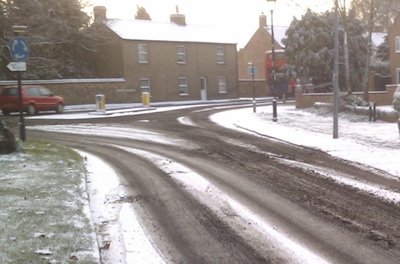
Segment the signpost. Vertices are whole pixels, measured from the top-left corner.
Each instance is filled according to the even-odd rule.
[[[29,47],[28,43],[24,38],[20,36],[17,36],[13,38],[10,43],[9,48],[11,56],[15,61],[20,62],[25,62],[28,57],[29,53]]]
[[[7,66],[7,68],[11,71],[15,72],[26,71],[26,62],[10,62]]]
[[[11,41],[9,45],[10,55],[16,62],[11,62],[6,66],[10,71],[17,72],[18,88],[19,108],[20,122],[19,124],[20,140],[25,142],[26,138],[25,127],[23,113],[23,108],[21,86],[21,76],[20,72],[26,71],[26,62],[25,62],[29,55],[29,46],[27,41],[22,37],[17,35],[23,32],[28,28],[25,26],[18,26],[14,25],[13,29],[15,36]]]
[[[247,71],[248,73],[252,78],[252,86],[253,104],[253,111],[255,114],[256,110],[256,106],[255,93],[255,80],[254,80],[256,73],[257,69],[254,65],[253,62],[249,62],[248,65]]]

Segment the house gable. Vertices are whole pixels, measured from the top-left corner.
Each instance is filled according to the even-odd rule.
[[[263,14],[259,16],[259,27],[254,34],[250,39],[243,49],[238,52],[238,69],[239,79],[247,79],[251,78],[247,71],[248,63],[252,63],[257,69],[255,79],[261,79],[265,80],[265,55],[266,51],[271,50],[272,44],[272,40],[271,27],[268,27],[266,23],[266,16]],[[283,49],[282,39],[284,38],[287,27],[278,26],[274,26],[274,49]]]

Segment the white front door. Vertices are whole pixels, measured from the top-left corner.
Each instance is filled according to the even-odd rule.
[[[207,100],[207,82],[205,77],[201,77],[200,80],[201,97],[202,102]]]

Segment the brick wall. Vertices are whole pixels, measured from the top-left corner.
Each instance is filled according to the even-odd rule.
[[[333,93],[303,93],[302,89],[296,89],[295,97],[296,101],[296,108],[300,109],[305,108],[311,107],[317,102],[333,102]],[[393,100],[393,95],[397,85],[386,85],[386,91],[369,91],[369,98],[370,102],[375,102],[377,106],[384,105],[391,105]],[[363,98],[363,92],[353,92],[353,95]]]
[[[69,105],[80,104],[94,104],[96,94],[104,94],[105,96],[106,103],[120,103],[141,102],[141,98],[137,96],[134,96],[134,89],[127,88],[124,79],[120,78],[114,78],[110,79],[75,79],[53,80],[37,80],[31,81],[23,79],[22,84],[34,84],[41,85],[49,89],[55,94],[62,96],[65,100],[65,103]],[[0,88],[9,85],[16,85],[17,81],[2,81],[0,84]]]

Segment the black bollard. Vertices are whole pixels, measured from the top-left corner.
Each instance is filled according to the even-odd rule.
[[[373,120],[375,123],[377,118],[376,111],[376,104],[374,101],[373,106]]]
[[[371,123],[372,119],[372,106],[370,103],[369,108],[369,120]]]
[[[400,139],[400,117],[397,122],[398,126],[399,136]]]
[[[273,122],[277,122],[277,100],[275,98],[272,100],[273,106]]]

